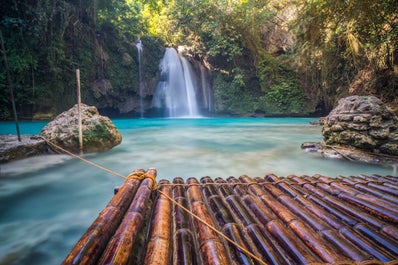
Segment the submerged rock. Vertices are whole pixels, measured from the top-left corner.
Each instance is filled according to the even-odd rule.
[[[308,151],[312,151],[316,150],[326,157],[339,157],[351,160],[379,164],[385,164],[398,163],[398,119],[391,110],[389,110],[381,100],[373,96],[352,96],[339,100],[338,106],[324,119],[324,125],[322,131],[323,137],[323,141],[317,145],[305,143],[301,147]]]
[[[99,152],[108,150],[121,143],[122,138],[120,133],[110,119],[107,117],[99,115],[99,113],[96,107],[83,104],[81,104],[82,127],[83,135],[83,150],[85,153],[90,152]],[[53,143],[72,152],[79,152],[78,112],[77,103],[73,108],[60,114],[52,121],[45,126],[40,133],[40,136]]]

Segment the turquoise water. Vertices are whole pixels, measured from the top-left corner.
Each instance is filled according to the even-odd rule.
[[[108,152],[85,155],[85,158],[124,175],[135,169],[155,167],[158,171],[158,179],[171,179],[178,176],[183,178],[209,176],[213,178],[235,176],[246,174],[253,177],[262,176],[271,172],[281,176],[286,176],[290,174],[303,175],[323,174],[331,177],[364,174],[396,175],[391,168],[351,163],[346,161],[325,159],[302,151],[299,147],[303,141],[321,141],[321,127],[309,125],[309,121],[316,120],[305,118],[204,118],[200,119],[123,119],[113,121],[122,134],[123,142]],[[60,264],[69,251],[113,195],[113,188],[122,183],[123,179],[99,170],[66,155],[52,155],[35,157],[1,165],[0,186],[0,264]],[[20,122],[21,134],[38,134],[46,122]],[[11,123],[0,123],[0,134],[15,133],[15,125]]]

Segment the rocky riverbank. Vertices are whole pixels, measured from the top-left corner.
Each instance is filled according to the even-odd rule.
[[[33,156],[47,154],[51,154],[55,153],[47,143],[41,138],[37,136],[33,135],[21,135],[21,141],[18,141],[17,135],[9,135],[0,135],[0,163],[5,163],[11,161],[25,158]]]
[[[398,165],[398,119],[393,112],[384,105],[382,101],[375,97],[371,96],[351,96],[340,100],[338,106],[326,117],[322,121],[323,127],[322,132],[323,138],[323,142],[311,142],[303,143],[301,148],[309,152],[316,152],[327,158],[337,158],[360,162],[383,165]]]

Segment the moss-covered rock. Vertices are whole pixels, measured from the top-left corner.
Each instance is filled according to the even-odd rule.
[[[121,143],[122,138],[120,133],[110,119],[107,117],[99,115],[97,108],[92,106],[81,104],[82,125],[83,137],[83,152],[96,152],[108,150]],[[69,110],[62,113],[44,127],[40,133],[40,136],[70,151],[75,152],[79,151],[78,115],[78,108],[76,104],[74,107]]]

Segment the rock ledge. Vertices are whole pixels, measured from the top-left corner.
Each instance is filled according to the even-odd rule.
[[[352,161],[356,161],[374,164],[389,165],[394,165],[398,164],[398,119],[391,110],[386,107],[382,101],[375,97],[371,96],[352,96],[339,100],[338,105],[324,120],[323,130],[322,128],[323,141],[319,143],[307,142],[300,147],[308,152],[319,152],[322,156],[330,158],[343,158]]]

